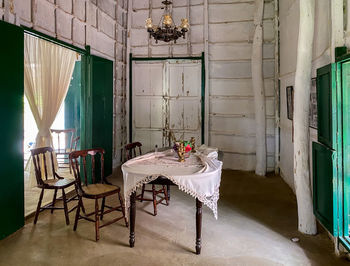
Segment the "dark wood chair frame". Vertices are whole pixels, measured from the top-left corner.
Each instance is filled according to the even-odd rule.
[[[77,148],[77,144],[80,139],[80,137],[79,136],[75,137],[76,131],[73,127],[72,129],[50,129],[51,132],[54,137],[57,136],[57,138],[58,144],[57,142],[58,147],[55,147],[54,151],[56,154],[58,164],[59,168],[69,168],[71,174],[71,167],[69,163],[69,153],[76,150]],[[69,140],[69,144],[68,142],[64,147],[61,147],[60,135],[62,134],[65,136],[66,140]]]
[[[152,185],[152,189],[146,189],[146,185],[144,184],[143,184],[141,192],[141,194],[137,195],[135,198],[141,202],[144,201],[152,201],[153,203],[153,208],[154,212],[153,215],[156,216],[157,214],[157,205],[161,203],[165,200],[167,206],[169,205],[170,195],[170,185],[160,183],[156,181],[153,181],[148,184]],[[133,143],[127,144],[125,147],[126,159],[128,160],[133,158],[137,156],[137,152],[136,151],[138,147],[138,154],[142,156],[142,149],[141,151],[142,144],[139,142],[135,142]],[[151,192],[152,194],[152,198],[145,198],[144,196],[144,192]],[[160,189],[156,189],[156,185],[160,185],[163,187]],[[164,196],[159,196],[159,194],[164,194]],[[160,177],[159,180],[163,179],[165,178]],[[158,197],[159,199],[156,198]]]
[[[76,231],[79,219],[83,219],[95,223],[95,240],[98,241],[100,237],[99,230],[101,228],[116,222],[124,218],[125,223],[128,228],[128,223],[125,214],[125,206],[118,186],[112,184],[107,181],[104,175],[104,149],[100,148],[96,148],[94,149],[90,149],[71,152],[69,157],[70,161],[77,185],[77,192],[79,199],[78,207],[76,213],[74,226],[73,230]],[[115,187],[115,189],[107,192],[96,194],[89,194],[84,191],[84,187],[89,185],[87,174],[86,158],[90,155],[91,159],[92,181],[90,184],[96,184],[95,157],[98,153],[100,155],[101,177],[101,184],[111,185]],[[95,210],[87,214],[83,208],[83,198],[94,199],[95,201]],[[122,216],[100,225],[100,220],[103,220],[104,215],[114,211],[118,211],[122,212]],[[106,205],[106,197],[110,196],[115,194],[118,194],[120,205],[116,207],[113,207]],[[98,200],[102,198],[102,205],[100,210],[99,208]],[[80,168],[83,170],[84,174],[82,179],[80,172]],[[81,207],[84,215],[79,214]],[[94,214],[94,219],[90,218]],[[105,210],[106,207],[109,210]]]
[[[68,210],[67,203],[78,198],[76,194],[68,199],[65,193],[65,189],[71,186],[75,186],[76,184],[75,180],[67,179],[57,174],[55,170],[54,162],[53,149],[50,147],[43,147],[41,148],[32,149],[31,153],[34,165],[37,184],[37,187],[41,188],[41,191],[34,220],[34,224],[38,223],[37,222],[38,218],[40,212],[46,209],[51,209],[51,214],[55,210],[59,209],[63,209],[65,214],[66,224],[69,225],[69,216],[68,214],[78,207],[76,206],[72,208],[73,209]],[[42,207],[41,206],[45,188],[46,189],[54,190],[53,201],[49,204]],[[49,152],[50,156],[53,178],[49,180],[48,176],[47,157]],[[63,200],[63,207],[55,207],[56,200]],[[62,191],[62,198],[57,198],[57,192],[60,188]],[[42,164],[44,168],[45,179],[42,178]],[[52,180],[58,180],[53,183]]]

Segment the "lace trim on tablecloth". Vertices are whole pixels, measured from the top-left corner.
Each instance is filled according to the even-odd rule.
[[[176,185],[177,185],[180,190],[190,195],[195,198],[196,198],[213,211],[213,213],[216,220],[217,218],[217,202],[219,198],[219,187],[216,187],[213,195],[209,196],[208,197],[202,194],[196,192],[178,183],[175,179],[170,176],[168,176],[161,174],[163,175],[154,175],[148,176],[141,180],[137,182],[135,186],[131,189],[125,192],[125,215],[128,221],[129,217],[128,216],[130,204],[130,197],[133,192],[136,192],[137,188],[141,188],[143,184],[146,184],[157,179],[159,177],[164,177],[170,180]]]

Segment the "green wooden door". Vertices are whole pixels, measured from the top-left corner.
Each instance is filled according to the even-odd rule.
[[[336,106],[336,66],[335,64],[330,64],[317,70],[317,82],[318,122],[318,141],[322,143],[331,148],[336,149],[336,133],[335,135],[337,124],[336,126],[337,121],[336,117],[337,113]]]
[[[23,150],[23,111],[24,90],[23,86],[24,64],[24,59],[23,55],[24,49],[24,34],[22,29],[16,26],[0,21],[0,29],[1,35],[5,37],[0,43],[0,84],[1,89],[0,106],[0,113],[1,129],[0,146],[2,151],[0,154],[0,176],[1,180],[0,193],[0,207],[3,216],[0,220],[0,239],[1,239],[16,231],[24,225],[24,173]]]
[[[87,56],[83,58],[83,67],[87,67],[85,72],[86,76],[82,78],[86,81],[86,89],[82,90],[82,112],[85,116],[81,118],[82,124],[82,149],[99,147],[104,148],[106,152],[104,158],[104,166],[105,176],[111,175],[112,171],[113,136],[113,62],[109,60],[95,56]],[[99,172],[96,168],[97,175]]]
[[[314,214],[327,230],[334,236],[338,236],[338,226],[337,221],[338,217],[337,208],[337,160],[335,151],[319,143],[313,142],[312,148],[313,160],[313,202]]]
[[[64,103],[65,128],[72,128],[76,129],[76,136],[80,136],[80,113],[81,91],[81,61],[76,61],[70,85]]]
[[[343,220],[344,230],[344,235],[349,236],[349,227],[350,223],[349,219],[350,211],[350,62],[350,61],[339,64],[339,68],[341,75],[340,80],[341,78],[342,90],[342,128],[343,158],[343,163],[342,161],[343,169],[343,177],[342,181],[343,187],[343,206],[344,212]]]

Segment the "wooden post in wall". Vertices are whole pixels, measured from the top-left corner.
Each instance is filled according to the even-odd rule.
[[[300,11],[299,32],[297,56],[297,62],[295,78],[294,106],[294,180],[298,209],[298,228],[300,232],[307,234],[316,234],[317,231],[316,222],[313,212],[312,191],[311,186],[309,162],[309,108],[312,64],[313,39],[314,33],[315,0],[300,0]]]
[[[257,175],[264,176],[266,175],[267,164],[266,137],[266,118],[265,95],[264,89],[263,66],[263,26],[264,0],[255,0],[255,4],[254,25],[255,29],[253,43],[252,56],[251,60],[252,78],[254,96],[255,108],[256,139],[256,167],[255,172]]]

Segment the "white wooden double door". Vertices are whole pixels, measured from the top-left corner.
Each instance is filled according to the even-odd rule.
[[[169,137],[170,129],[175,135],[176,139],[190,140],[191,137],[195,137],[197,145],[201,143],[201,131],[202,127],[201,106],[201,61],[193,60],[165,60],[163,61],[133,61],[132,71],[132,141],[140,141],[143,145],[143,152],[153,150],[155,146],[161,147],[170,146]]]

